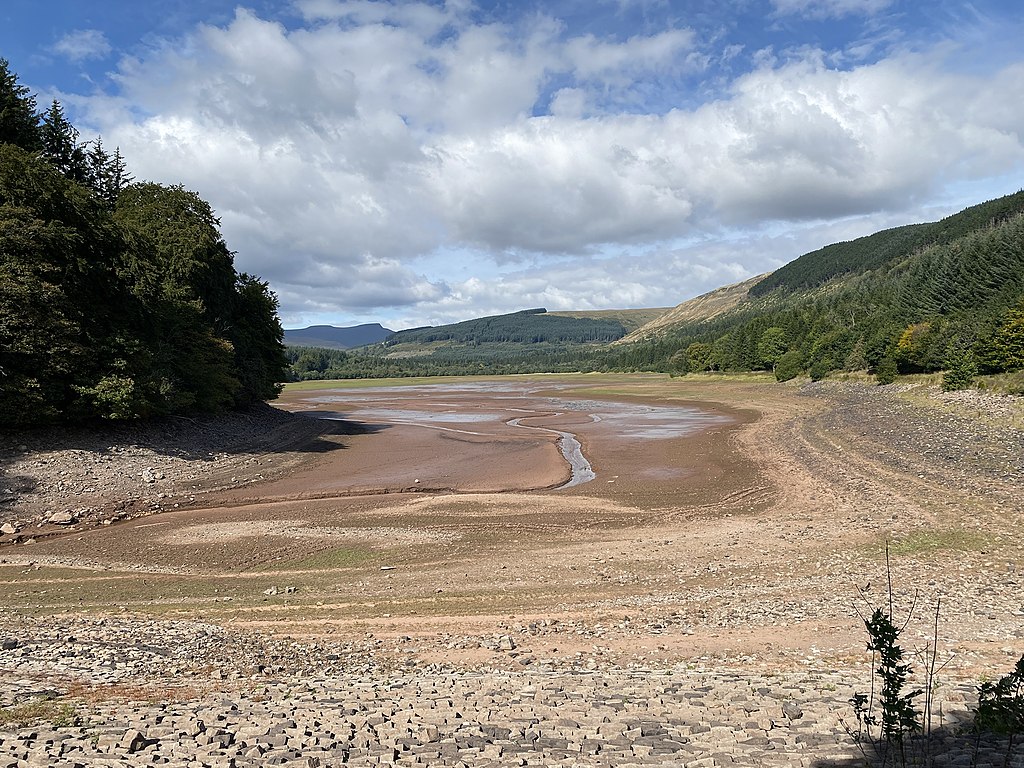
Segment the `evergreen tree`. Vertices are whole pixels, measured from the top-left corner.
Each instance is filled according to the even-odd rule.
[[[78,140],[80,134],[66,118],[59,102],[54,100],[50,108],[44,113],[39,131],[42,143],[42,156],[67,178],[80,183],[86,183],[89,179],[89,170],[85,150]]]
[[[87,182],[99,198],[111,209],[115,207],[121,192],[125,189],[134,181],[134,177],[128,173],[126,164],[118,146],[113,155],[107,153],[102,144],[102,136],[92,142],[87,155]]]
[[[981,344],[979,356],[981,364],[985,371],[992,373],[1024,369],[1024,299],[1013,308],[1007,311],[1004,321],[990,338]]]
[[[894,383],[898,375],[898,367],[895,359],[889,355],[881,359],[875,372],[876,380],[879,385],[885,385]]]
[[[30,152],[36,152],[43,149],[38,126],[39,121],[35,98],[26,86],[20,85],[16,74],[11,71],[7,60],[0,57],[0,144],[12,144]]]
[[[968,346],[957,342],[946,361],[946,369],[942,379],[942,391],[952,391],[965,389],[971,386],[979,370],[973,354]]]

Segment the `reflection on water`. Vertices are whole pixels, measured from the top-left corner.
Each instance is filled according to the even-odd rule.
[[[455,423],[501,421],[504,415],[498,413],[462,412],[441,412],[407,409],[369,408],[352,411],[352,418],[390,421]]]

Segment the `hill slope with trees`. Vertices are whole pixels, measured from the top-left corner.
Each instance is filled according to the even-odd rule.
[[[287,371],[276,299],[263,280],[237,271],[210,206],[196,194],[177,186],[133,182],[118,151],[108,155],[99,139],[83,145],[57,102],[43,115],[37,113],[34,98],[0,58],[0,424],[20,426],[51,422],[138,418],[237,407],[275,397]]]
[[[938,222],[901,227],[807,253],[751,286],[745,299],[725,314],[663,326],[652,339],[623,350],[614,363],[617,367],[680,371],[733,370],[774,370],[780,379],[806,371],[815,379],[837,370],[861,370],[904,373],[957,370],[968,381],[974,372],[995,373],[1021,369],[1020,315],[1024,312],[1024,191],[972,207]]]

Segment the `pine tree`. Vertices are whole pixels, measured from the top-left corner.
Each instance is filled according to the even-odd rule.
[[[39,151],[42,147],[39,129],[39,117],[36,111],[36,101],[28,88],[19,84],[17,75],[10,70],[8,61],[0,57],[0,144],[12,144],[30,152]]]
[[[79,135],[77,130],[66,118],[62,107],[58,101],[54,100],[50,108],[44,113],[39,131],[42,143],[42,156],[58,169],[65,177],[80,183],[86,183],[89,178],[89,170],[84,146],[78,141]]]
[[[112,156],[104,149],[101,136],[91,143],[87,156],[88,173],[87,183],[100,199],[111,209],[115,207],[120,193],[134,181],[134,177],[128,173],[126,164],[118,146]]]

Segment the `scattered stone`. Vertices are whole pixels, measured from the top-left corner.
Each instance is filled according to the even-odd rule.
[[[67,511],[62,511],[60,512],[56,512],[49,516],[47,521],[52,524],[61,525],[71,525],[78,521],[74,513]]]
[[[793,720],[801,719],[804,715],[804,713],[800,706],[791,701],[788,701],[783,704],[782,709],[783,713],[788,719]]]

